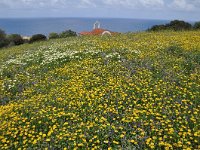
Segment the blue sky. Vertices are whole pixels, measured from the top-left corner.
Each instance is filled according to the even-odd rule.
[[[34,17],[104,17],[111,18],[109,17],[120,18],[129,18],[152,19],[161,19],[166,20],[179,19],[191,21],[200,21],[200,0],[0,0],[0,18],[5,18],[9,17],[16,18],[27,17],[25,18]]]

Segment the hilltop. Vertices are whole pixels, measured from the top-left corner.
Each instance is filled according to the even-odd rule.
[[[177,32],[168,31],[164,32],[147,32],[123,34],[107,37],[92,36],[74,37],[60,39],[56,39],[30,44],[26,44],[0,50],[0,120],[1,124],[0,129],[0,147],[3,149],[15,149],[19,148],[42,149],[120,149],[164,149],[199,149],[200,97],[200,31],[191,31]]]

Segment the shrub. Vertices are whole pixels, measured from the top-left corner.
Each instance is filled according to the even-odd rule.
[[[47,37],[45,35],[41,34],[36,34],[31,37],[29,42],[31,43],[39,41],[43,41],[47,40]]]
[[[4,31],[0,29],[0,39],[6,38],[6,36],[5,31]]]
[[[9,42],[6,38],[6,33],[2,30],[0,28],[0,48],[7,46],[9,43]]]
[[[9,42],[7,39],[0,39],[0,48],[8,46]]]
[[[20,36],[22,35],[16,34],[12,34],[8,36],[9,43],[12,44],[13,42],[13,45],[20,45],[24,43],[24,41],[22,37]]]
[[[75,32],[71,30],[65,30],[67,31],[63,31],[60,35],[59,34],[60,38],[64,38],[68,37],[77,36],[76,32]]]
[[[164,25],[166,26],[166,28],[175,30],[176,31],[184,30],[188,30],[192,29],[192,25],[190,23],[183,21],[179,20],[175,20],[173,21],[172,21],[168,24]]]
[[[154,31],[169,30],[179,31],[186,30],[190,30],[192,29],[192,25],[189,23],[184,21],[178,20],[174,20],[172,21],[168,24],[162,25],[156,25],[152,27],[149,29],[147,30],[150,31]]]
[[[165,25],[155,25],[151,27],[152,28],[147,30],[149,31],[158,31],[165,30]]]
[[[54,32],[53,32],[49,34],[49,39],[54,39],[59,38],[59,34]]]
[[[194,29],[198,29],[199,31],[200,27],[200,22],[196,22],[193,27]]]

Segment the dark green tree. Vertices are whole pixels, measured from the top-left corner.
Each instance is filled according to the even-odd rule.
[[[59,38],[59,34],[54,32],[53,32],[51,33],[50,33],[48,37],[50,38],[48,39],[54,39]]]
[[[71,30],[65,30],[67,31],[63,31],[60,35],[60,38],[64,38],[69,37],[77,36],[76,32],[75,32]]]
[[[159,31],[166,30],[166,29],[165,25],[156,25],[152,26],[149,30],[148,28],[148,31]]]
[[[169,23],[164,25],[156,25],[152,27],[149,29],[147,30],[150,31],[157,31],[166,30],[181,31],[190,30],[192,29],[192,25],[189,23],[184,21],[178,20],[174,20]]]
[[[24,43],[24,41],[22,37],[20,36],[22,35],[16,34],[10,34],[12,35],[8,35],[8,39],[11,45],[20,45]]]
[[[5,31],[4,31],[0,29],[0,48],[7,46],[9,43],[10,42],[6,39],[6,35]]]
[[[168,24],[165,25],[167,29],[171,29],[175,31],[187,30],[191,30],[192,29],[192,25],[189,23],[184,21],[178,20],[174,20],[172,21]]]
[[[196,22],[193,27],[195,29],[196,29],[200,30],[200,21],[198,22]]]
[[[47,40],[47,37],[45,35],[41,34],[36,34],[32,36],[29,42],[31,43],[39,41],[43,41]]]

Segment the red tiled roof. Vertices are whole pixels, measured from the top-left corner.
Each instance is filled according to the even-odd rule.
[[[95,29],[90,32],[94,35],[99,35],[103,33],[103,32],[107,30],[103,29],[102,29],[98,28],[100,29]]]
[[[82,35],[91,35],[91,32],[84,31],[79,33]]]
[[[80,35],[100,35],[105,31],[109,31],[107,30],[103,29],[99,28],[100,29],[94,29],[90,32],[85,32],[85,31],[80,33]],[[109,32],[113,33],[115,32],[111,32],[111,31]]]

